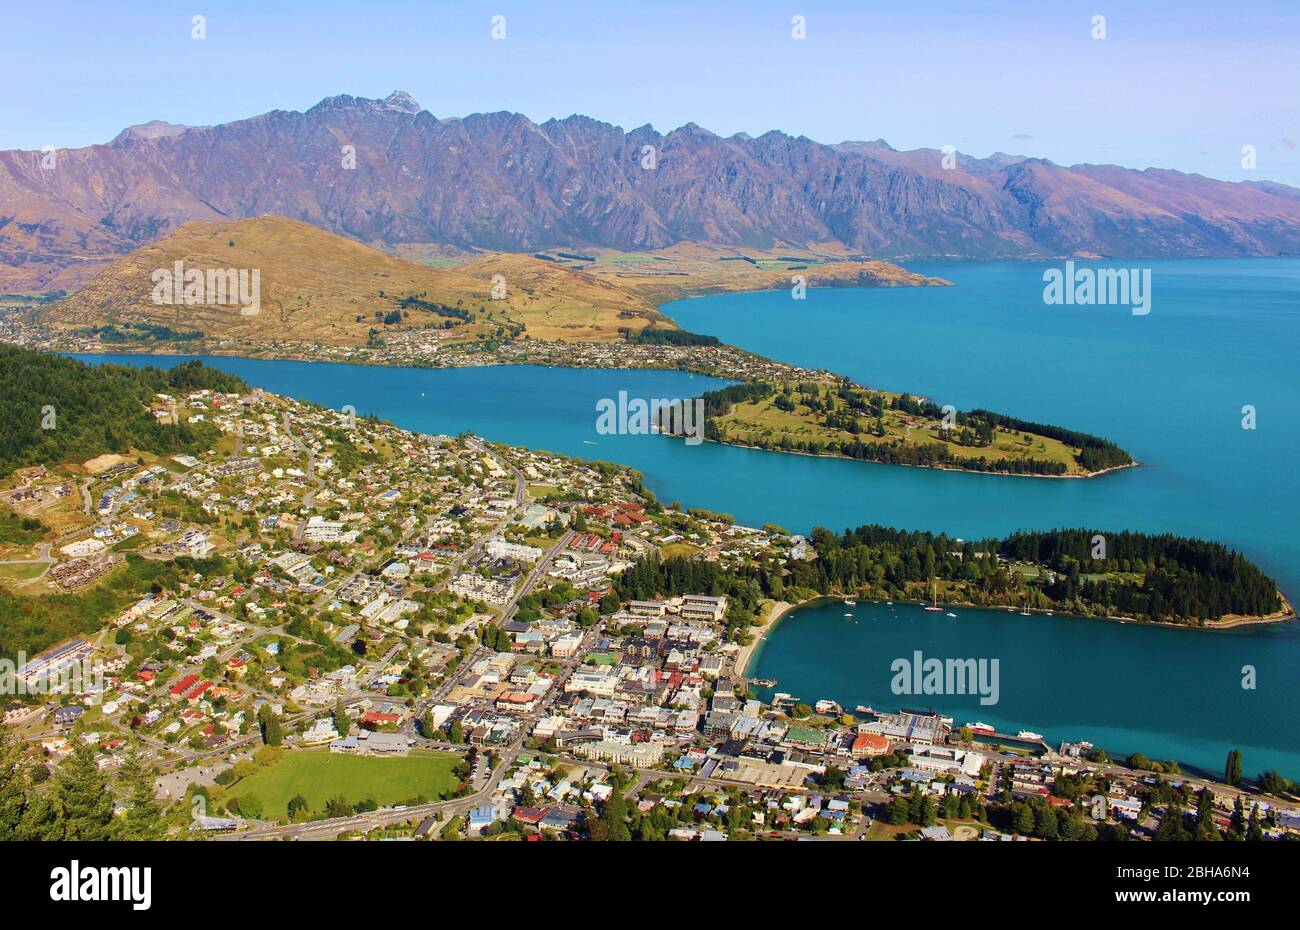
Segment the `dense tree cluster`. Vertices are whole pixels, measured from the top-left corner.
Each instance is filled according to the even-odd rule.
[[[1212,619],[1227,615],[1266,615],[1281,609],[1276,583],[1245,557],[1217,543],[1165,534],[1155,535],[1126,532],[1103,535],[1104,557],[1096,558],[1098,532],[1083,530],[1059,530],[1048,533],[1016,533],[999,542],[999,550],[1009,558],[1044,564],[1056,573],[1056,578],[1045,590],[1049,597],[1062,602],[1076,599],[1107,605],[1118,614],[1156,620],[1179,618]],[[1084,576],[1100,571],[1142,573],[1142,583],[1118,583],[1108,578],[1092,580]]]
[[[628,342],[635,344],[652,345],[665,345],[682,347],[691,346],[703,346],[710,347],[722,345],[717,337],[694,333],[679,329],[671,329],[649,326],[635,333],[629,329],[623,329]]]
[[[95,748],[80,741],[51,780],[42,760],[32,758],[21,741],[14,738],[0,725],[0,841],[86,841],[159,839],[163,832],[160,808],[155,801],[152,774],[136,749],[129,752],[116,780],[124,801],[122,815],[114,816],[115,796],[110,790],[108,777],[96,764]]]
[[[124,453],[132,448],[161,454],[207,449],[220,434],[211,424],[161,423],[148,410],[156,393],[182,393],[205,388],[224,392],[247,390],[239,378],[194,362],[186,362],[168,371],[112,365],[92,366],[72,359],[0,344],[0,395],[6,399],[0,406],[0,475],[26,465],[90,458],[106,452]]]
[[[617,584],[621,597],[642,599],[691,593],[732,596],[738,616],[749,613],[762,597],[782,597],[789,588],[820,594],[859,594],[884,597],[914,594],[933,580],[959,585],[961,599],[976,604],[1026,604],[1080,613],[1194,624],[1228,615],[1266,615],[1281,608],[1275,583],[1244,557],[1218,544],[1173,536],[1121,533],[1105,536],[1106,558],[1094,558],[1099,534],[1090,530],[1021,531],[1001,540],[960,541],[945,535],[870,525],[837,535],[821,527],[813,531],[816,560],[791,562],[785,571],[768,562],[733,570],[699,559],[647,557],[625,572]],[[1033,563],[1039,570],[1036,576],[1015,572],[1008,560]]]
[[[711,420],[729,413],[737,403],[756,403],[772,395],[776,389],[771,384],[758,382],[747,382],[733,385],[701,395],[708,424],[713,431],[707,438],[719,439],[716,425]]]
[[[200,330],[190,330],[180,331],[164,325],[146,322],[124,322],[120,324],[111,324],[84,328],[81,332],[98,337],[102,343],[116,344],[140,342],[194,341],[204,338],[204,333]]]
[[[470,313],[461,306],[455,306],[434,302],[415,296],[408,296],[399,301],[399,305],[403,310],[416,309],[432,313],[439,316],[466,321],[470,320]]]

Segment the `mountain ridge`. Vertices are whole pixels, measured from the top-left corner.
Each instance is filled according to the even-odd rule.
[[[833,243],[855,255],[891,260],[927,258],[1224,257],[1300,254],[1300,191],[1274,182],[1225,182],[1166,169],[1081,164],[1064,167],[1044,159],[998,154],[982,159],[957,154],[950,169],[938,150],[897,151],[884,141],[825,144],[772,129],[758,136],[720,136],[692,122],[662,134],[648,124],[630,130],[578,114],[539,123],[507,110],[439,119],[401,90],[381,100],[337,94],[304,111],[277,110],[215,126],[183,126],[155,121],[128,128],[108,143],[55,152],[56,168],[42,168],[42,152],[0,151],[0,291],[71,289],[113,260],[192,221],[236,220],[271,214],[287,216],[388,251],[413,244],[454,254],[578,247],[647,251],[692,242],[743,248],[813,247]],[[356,167],[344,167],[349,145]]]

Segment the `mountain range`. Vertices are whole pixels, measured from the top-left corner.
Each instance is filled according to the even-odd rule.
[[[523,252],[562,248],[646,251],[692,242],[743,249],[803,248],[887,259],[1260,256],[1300,254],[1300,190],[1275,183],[1226,182],[1170,170],[1091,165],[1060,166],[1042,159],[997,154],[985,159],[957,155],[951,169],[937,150],[897,151],[882,141],[827,144],[778,132],[721,137],[691,122],[664,135],[647,125],[630,131],[580,115],[538,123],[506,111],[438,119],[403,92],[379,100],[336,95],[303,112],[277,111],[217,126],[187,127],[157,121],[128,129],[106,144],[47,154],[29,151],[0,151],[0,292],[45,291],[78,287],[113,260],[194,220],[225,221],[280,214],[406,257],[498,251]]]

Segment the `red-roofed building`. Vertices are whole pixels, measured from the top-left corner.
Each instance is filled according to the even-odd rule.
[[[519,806],[514,809],[512,815],[512,819],[530,826],[537,826],[546,817],[547,811],[542,808]]]
[[[511,710],[527,712],[533,710],[541,696],[528,691],[519,691],[506,691],[497,697],[495,703],[498,710]]]
[[[889,740],[883,735],[871,733],[858,733],[854,738],[851,749],[851,755],[855,757],[864,757],[884,755],[889,752],[890,747]]]
[[[169,690],[170,696],[175,700],[180,699],[198,680],[198,674],[188,674],[172,686]]]

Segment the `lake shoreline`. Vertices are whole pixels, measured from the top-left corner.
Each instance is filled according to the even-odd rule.
[[[188,351],[158,351],[147,347],[111,348],[101,346],[95,351],[73,350],[54,350],[61,354],[73,357],[80,355],[126,355],[188,358],[209,356],[271,362],[282,361],[312,364],[338,364],[362,367],[371,366],[428,371],[517,366],[581,370],[614,371],[670,371],[744,383],[740,376],[705,369],[676,366],[632,365],[613,367],[582,364],[555,364],[540,360],[509,359],[498,356],[485,356],[485,361],[471,361],[464,364],[428,365],[401,363],[379,359],[353,359],[319,358],[294,354],[252,355],[237,351],[206,348]],[[1089,479],[1140,466],[1141,462],[1135,459],[1129,463],[1087,473],[1058,475],[1024,474],[949,466],[876,461],[837,454],[813,453],[796,450],[775,449],[741,443],[704,439],[715,444],[765,453],[859,462],[872,465],[881,465],[1004,478],[1033,478],[1055,480],[1072,480]],[[744,353],[753,354],[733,346],[726,346]],[[777,360],[768,360],[775,364],[789,365]],[[459,356],[463,359],[471,359],[475,356]]]
[[[1048,475],[1044,474],[1027,474],[997,471],[990,471],[939,465],[924,465],[908,463],[888,462],[857,458],[840,454],[814,453],[798,450],[775,449],[735,442],[708,439],[704,440],[719,445],[767,453],[802,456],[817,459],[829,459],[856,462],[869,465],[878,465],[987,476],[1003,478],[1028,478],[1054,480],[1085,480],[1140,466],[1141,462],[1135,459],[1129,463],[1082,474]]]
[[[1056,617],[1069,620],[1097,620],[1146,627],[1159,627],[1197,632],[1223,632],[1242,628],[1291,622],[1297,620],[1297,614],[1285,596],[1279,591],[1283,606],[1275,613],[1259,617],[1231,617],[1226,620],[1209,621],[1203,626],[1162,621],[1151,621],[1122,616],[1065,613],[1039,608],[1025,608],[1018,605],[996,604],[978,604],[967,602],[945,602],[937,606],[1013,613],[1020,616],[1025,609],[1032,615]],[[734,664],[735,673],[742,677],[748,677],[769,636],[781,622],[798,610],[826,602],[856,598],[852,595],[832,595],[828,594],[806,599],[796,603],[779,601],[750,644],[741,647]],[[885,605],[893,602],[863,598],[864,604]],[[912,604],[910,598],[905,603]]]
[[[795,603],[780,601],[774,602],[773,609],[749,644],[741,645],[733,664],[735,674],[741,677],[748,677],[749,669],[769,633],[776,628],[782,618],[797,608],[823,599],[815,598]]]

